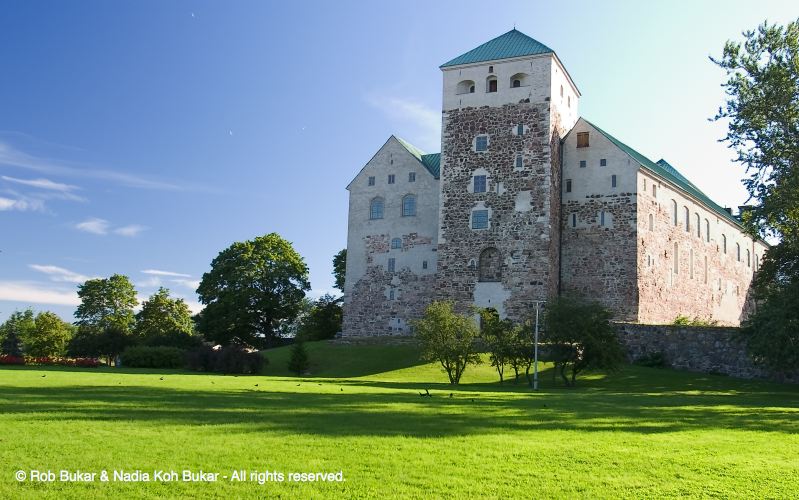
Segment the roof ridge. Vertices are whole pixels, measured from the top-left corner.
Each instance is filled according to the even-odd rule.
[[[538,54],[555,53],[552,49],[515,28],[482,44],[441,65],[440,68],[465,64],[513,58]]]

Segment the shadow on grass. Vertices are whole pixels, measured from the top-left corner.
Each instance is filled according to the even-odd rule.
[[[204,425],[210,432],[219,431],[302,433],[329,436],[382,436],[399,435],[422,437],[499,433],[507,431],[564,430],[652,433],[715,429],[751,430],[791,434],[799,433],[799,392],[767,384],[747,384],[718,377],[691,385],[678,374],[675,381],[668,383],[669,377],[638,368],[605,381],[586,384],[578,389],[549,388],[532,395],[506,388],[476,384],[452,389],[450,385],[370,381],[299,381],[300,387],[289,386],[293,381],[266,382],[262,384],[279,390],[191,390],[153,386],[119,387],[78,386],[18,388],[0,385],[0,404],[5,414],[16,414],[28,421],[135,421],[153,425]],[[434,397],[422,397],[423,388],[429,388]],[[652,387],[650,380],[661,377],[659,387]]]

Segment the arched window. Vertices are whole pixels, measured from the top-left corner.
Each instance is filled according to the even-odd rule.
[[[373,198],[370,203],[370,219],[382,219],[384,215],[384,202],[382,198]]]
[[[749,249],[746,250],[747,267],[751,267],[751,254]]]
[[[690,232],[690,213],[688,207],[684,207],[684,212],[685,230],[686,232]]]
[[[489,76],[486,81],[486,92],[488,93],[492,93],[497,92],[497,78],[494,76]]]
[[[697,237],[701,239],[701,221],[699,213],[695,213],[695,222],[697,234]]]
[[[499,251],[496,248],[490,247],[482,251],[479,258],[479,281],[484,282],[494,282],[501,281],[501,264]]]
[[[727,239],[726,235],[722,234],[722,244],[723,254],[727,255]]]
[[[517,79],[513,79],[511,87],[513,88],[516,88],[521,87],[521,80]]]
[[[393,238],[391,241],[391,248],[394,249],[401,249],[402,245],[402,242],[400,238]]]
[[[410,194],[403,197],[402,202],[402,216],[416,216],[416,196]]]
[[[456,94],[474,93],[475,82],[471,80],[463,80],[457,84],[456,90]]]
[[[649,223],[649,230],[652,231],[654,230],[654,218],[653,214],[650,213],[648,217]]]
[[[672,200],[672,211],[673,225],[677,227],[678,223],[677,202],[674,200]]]
[[[736,243],[736,258],[739,263],[741,260],[741,251],[740,244],[738,243]]]
[[[710,242],[710,223],[708,219],[705,219],[706,237],[706,241],[709,242]]]
[[[525,73],[518,73],[511,76],[510,81],[510,87],[513,88],[524,87],[529,86],[529,75]]]

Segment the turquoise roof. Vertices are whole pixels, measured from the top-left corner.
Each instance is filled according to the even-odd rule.
[[[428,154],[425,153],[420,149],[414,146],[405,140],[395,136],[398,141],[404,147],[415,157],[421,162],[434,178],[439,179],[440,173],[440,153]]]
[[[675,168],[666,161],[662,159],[657,162],[653,162],[643,155],[625,144],[603,130],[587,120],[583,119],[585,121],[615,145],[638,162],[641,166],[676,185],[678,187],[685,191],[728,220],[740,226],[740,221],[721,206],[716,203],[692,183]]]
[[[539,54],[554,53],[554,51],[545,45],[522,33],[514,28],[514,29],[487,42],[459,56],[440,66],[441,68],[459,65],[519,57]]]

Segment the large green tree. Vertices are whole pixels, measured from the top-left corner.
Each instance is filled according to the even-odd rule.
[[[313,302],[311,307],[304,315],[300,321],[297,333],[297,337],[308,341],[329,339],[333,338],[341,330],[343,313],[340,299],[327,294]]]
[[[335,287],[343,292],[345,284],[346,266],[347,250],[346,248],[339,251],[333,258],[333,273],[335,281]]]
[[[452,302],[433,302],[426,309],[422,318],[413,322],[414,332],[421,345],[422,357],[427,360],[438,361],[446,372],[451,384],[457,385],[468,365],[480,363],[480,358],[476,351],[474,341],[480,332],[473,318],[468,316],[457,314],[454,310]]]
[[[35,321],[34,314],[32,309],[27,309],[23,311],[14,311],[4,323],[0,327],[0,339],[3,339],[0,343],[0,349],[4,355],[19,356],[23,355],[22,348],[22,341],[35,326]]]
[[[773,237],[776,243],[767,251],[761,267],[755,278],[755,296],[759,304],[742,331],[750,352],[756,361],[772,369],[778,377],[789,371],[799,369],[799,225],[799,20],[782,27],[764,23],[754,30],[744,32],[744,42],[727,41],[720,58],[712,60],[728,74],[724,86],[727,96],[715,119],[728,121],[728,131],[725,140],[736,153],[738,162],[745,167],[747,175],[744,182],[753,203],[752,209],[744,213],[744,222],[753,236]]]
[[[142,308],[136,315],[136,322],[134,328],[134,333],[137,338],[145,343],[152,345],[169,345],[175,347],[181,347],[189,341],[194,329],[191,313],[184,299],[170,297],[168,289],[162,287],[142,303]]]
[[[112,328],[129,331],[133,325],[135,319],[134,308],[138,303],[135,289],[127,276],[115,274],[108,278],[94,279],[88,280],[83,284],[78,286],[78,296],[81,301],[75,312],[76,324],[80,326],[91,327],[100,331]]]
[[[26,353],[31,356],[43,357],[48,356],[60,356],[64,354],[68,343],[73,335],[74,329],[72,325],[62,320],[59,316],[52,312],[48,311],[44,311],[37,314],[35,318],[33,327],[26,332],[23,337],[23,341]]]
[[[198,329],[206,338],[223,344],[234,343],[257,347],[268,347],[276,337],[284,324],[293,320],[299,311],[306,291],[310,290],[307,265],[290,243],[274,232],[248,241],[237,242],[221,252],[211,263],[211,270],[204,274],[197,290],[200,300],[206,307],[198,317]]]

